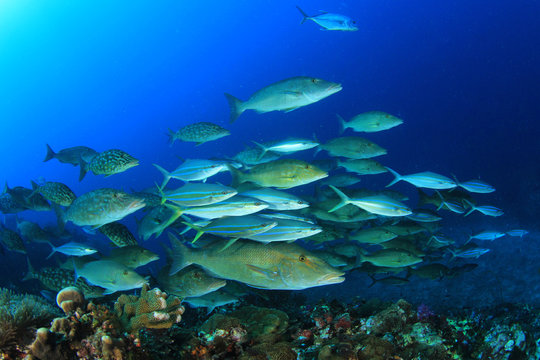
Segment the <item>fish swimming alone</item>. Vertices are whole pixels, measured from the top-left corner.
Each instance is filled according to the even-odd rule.
[[[299,10],[303,17],[301,24],[302,24],[307,20],[311,20],[320,26],[321,26],[321,30],[344,31],[356,31],[359,29],[355,26],[356,22],[344,15],[324,12],[318,15],[312,16],[307,15],[299,6],[296,6],[298,10]]]
[[[245,110],[254,110],[260,113],[264,113],[274,111],[283,111],[287,112],[292,111],[304,106],[312,104],[340,91],[342,88],[341,84],[335,83],[312,77],[298,76],[279,81],[263,88],[252,94],[247,101],[242,101],[229,94],[225,93],[230,109],[230,123],[234,122]]]
[[[171,146],[177,140],[188,142],[194,142],[198,145],[230,135],[230,131],[216,124],[209,122],[197,122],[199,123],[190,124],[183,127],[176,132],[168,129],[169,143]]]

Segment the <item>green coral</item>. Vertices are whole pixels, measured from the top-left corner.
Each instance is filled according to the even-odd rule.
[[[132,333],[136,333],[139,329],[146,328],[160,329],[169,328],[175,323],[179,322],[185,309],[181,304],[181,299],[175,296],[170,296],[156,288],[150,291],[148,285],[144,285],[140,296],[126,295],[121,295],[116,302],[114,306],[115,312],[117,316],[126,330]]]
[[[34,295],[22,294],[17,294],[7,289],[0,289],[0,355],[13,352],[17,343],[20,343],[20,339],[26,337],[33,332],[34,328],[47,324],[51,319],[60,314],[59,310],[55,307],[49,304],[43,299]]]

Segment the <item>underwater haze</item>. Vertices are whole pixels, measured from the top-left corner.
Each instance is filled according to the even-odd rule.
[[[540,1],[298,1],[130,1],[0,0],[0,183],[7,183],[0,200],[3,222],[1,239],[0,287],[43,297],[42,290],[59,291],[43,282],[43,268],[59,269],[62,261],[75,263],[90,251],[95,263],[122,246],[101,234],[102,226],[118,221],[133,234],[134,242],[160,256],[131,272],[125,284],[102,276],[122,272],[125,264],[96,264],[107,273],[98,274],[84,263],[73,271],[103,291],[97,298],[106,303],[114,302],[122,291],[137,295],[144,281],[174,294],[157,275],[167,265],[166,278],[192,263],[209,275],[266,292],[277,308],[276,291],[283,291],[283,297],[301,296],[304,305],[335,299],[346,302],[356,299],[406,300],[415,306],[426,304],[438,313],[508,304],[540,305],[540,124]],[[281,190],[304,200],[310,207],[282,209],[269,207],[263,212],[288,214],[326,240],[294,235],[276,217],[258,234],[250,221],[264,218],[245,213],[227,225],[227,234],[201,221],[193,207],[223,204],[230,199],[207,195],[206,184],[222,186],[217,193],[234,192],[253,199],[253,188]],[[221,173],[184,180],[172,171],[191,158],[214,161]],[[385,129],[366,130],[354,124],[355,116],[378,110],[400,122]],[[380,253],[383,246],[357,239],[364,230],[386,228],[403,242]],[[362,137],[385,149],[386,154],[369,154],[355,142],[354,155],[331,142],[342,137]],[[329,162],[366,158],[376,160],[383,169],[376,174],[348,171]],[[59,161],[59,150],[85,145],[104,158],[103,162],[77,154],[73,166]],[[51,228],[47,241],[33,240],[21,231],[21,220]],[[350,220],[328,219],[342,205],[360,217]],[[324,16],[350,20],[345,29],[325,28]],[[34,194],[44,195],[46,211],[38,211],[27,203]],[[264,247],[259,237],[273,227],[276,235],[282,224],[288,236],[274,235]],[[78,243],[45,260],[51,249],[47,242],[57,247],[70,242]],[[137,203],[143,189],[157,199],[154,205]],[[387,167],[402,175],[431,172],[389,184],[394,177]],[[178,188],[190,183],[189,195],[204,193],[205,199],[187,198]],[[44,189],[48,182],[64,183],[74,193],[73,198],[64,188]],[[248,161],[238,154],[248,146],[259,154]],[[161,229],[143,236],[144,219]],[[135,194],[131,203],[114,204],[125,193]],[[38,275],[28,282],[27,257]],[[93,194],[102,188],[116,189],[121,195]],[[434,264],[439,267],[423,277],[419,268]],[[420,212],[440,219],[405,218]],[[215,218],[230,222],[230,208]],[[17,186],[29,189],[22,197],[12,192]],[[236,292],[234,303],[251,304]],[[318,254],[306,262],[302,249]],[[164,175],[157,165],[173,177],[163,187]],[[254,262],[268,254],[270,265]],[[278,82],[297,77],[307,83]],[[481,189],[468,187],[466,181],[479,182]],[[300,150],[297,138],[312,144]],[[161,246],[172,247],[172,261]],[[57,154],[47,160],[47,145]],[[343,132],[339,116],[350,124]],[[204,263],[204,257],[216,256],[216,262]],[[440,173],[445,183],[432,184]],[[339,182],[355,176],[356,184]],[[161,206],[161,216],[148,214]],[[192,245],[196,232],[205,234]],[[437,245],[438,239],[449,239],[450,243]],[[303,264],[282,265],[291,259]],[[197,320],[208,318],[203,310]],[[59,235],[64,227],[71,235]],[[209,139],[211,130],[220,133]],[[88,171],[80,181],[81,169]]]

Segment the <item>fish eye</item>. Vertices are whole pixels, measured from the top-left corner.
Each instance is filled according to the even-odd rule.
[[[123,273],[124,276],[127,276],[128,275],[128,271],[126,270],[124,270]]]
[[[304,201],[300,200],[297,202],[297,203],[301,205],[304,204]]]
[[[305,255],[300,255],[298,259],[300,262],[305,262],[307,258],[306,257]]]
[[[201,278],[201,274],[199,272],[195,272],[193,275],[194,278],[199,279]]]
[[[221,192],[223,195],[229,194],[227,193],[229,192],[225,190]]]
[[[261,206],[262,204],[262,202],[255,202],[255,206]]]
[[[310,80],[313,82],[311,83],[315,83],[319,80],[315,78],[314,78]]]

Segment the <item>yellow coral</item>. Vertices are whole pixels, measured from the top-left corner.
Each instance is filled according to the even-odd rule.
[[[168,328],[180,321],[185,309],[181,304],[181,300],[175,296],[170,296],[158,289],[149,290],[149,286],[144,284],[140,296],[121,295],[117,300],[114,306],[116,314],[120,319],[126,329],[132,333],[136,332],[142,328],[152,328],[159,329]]]

